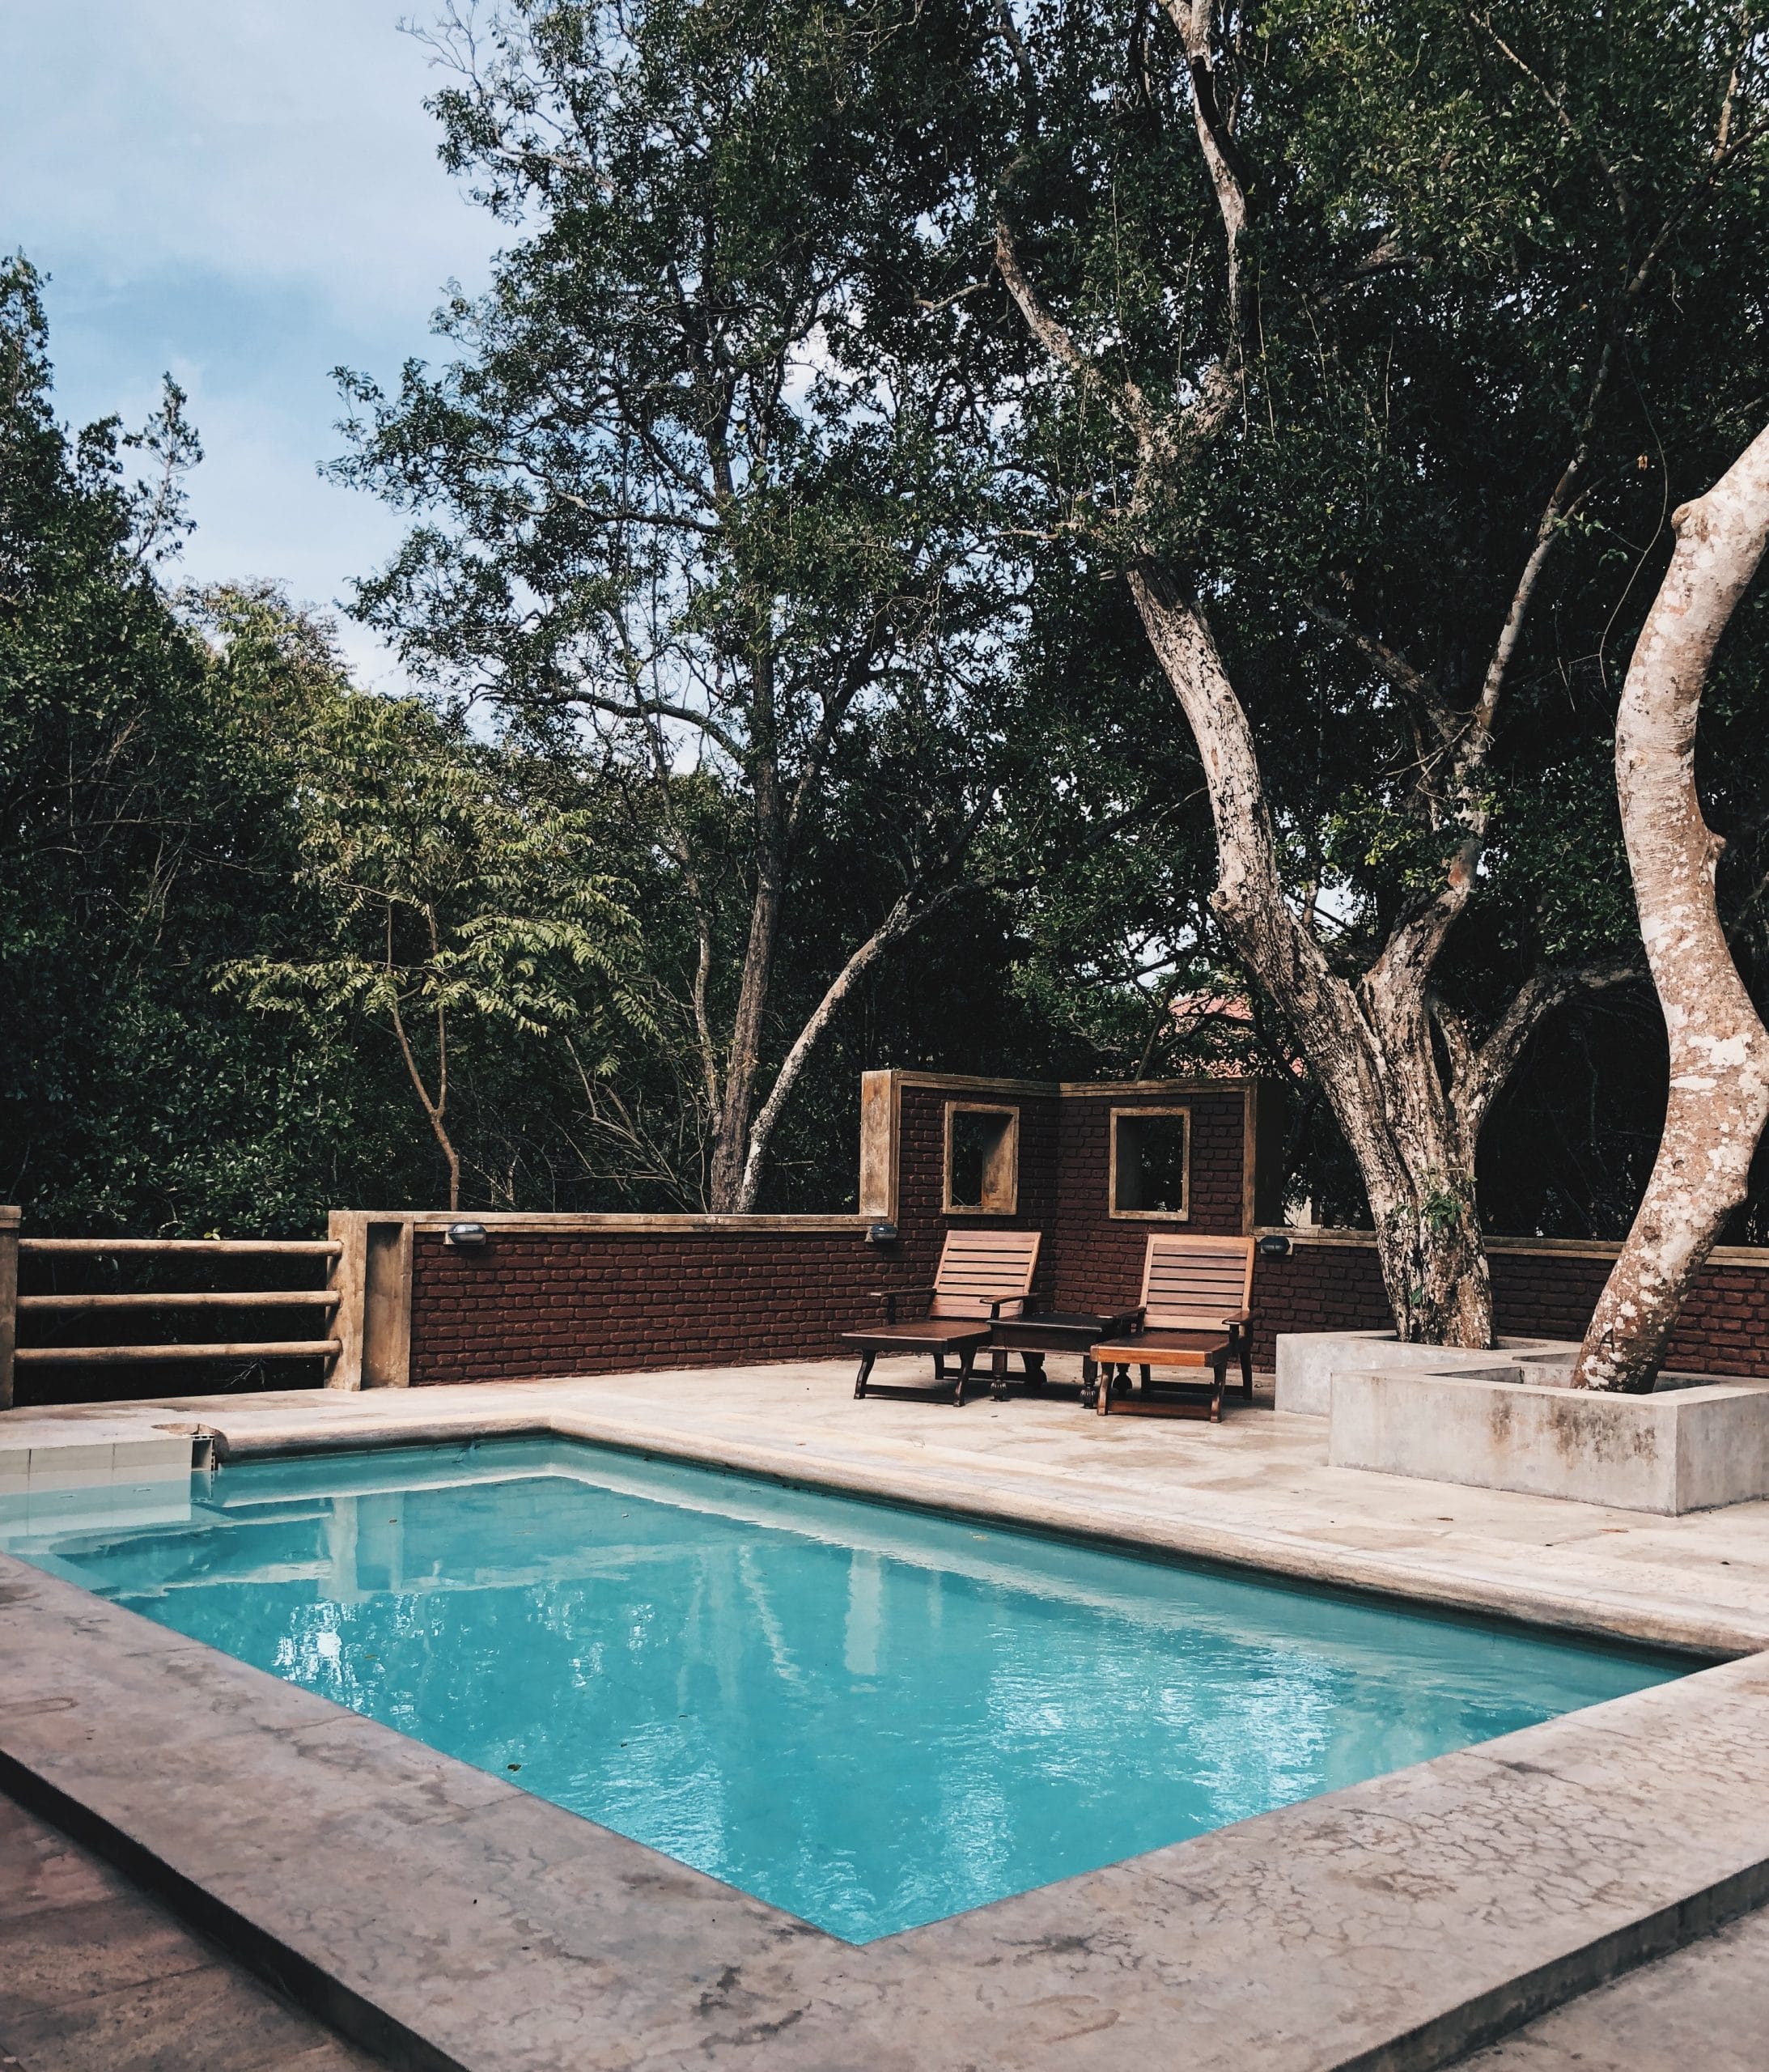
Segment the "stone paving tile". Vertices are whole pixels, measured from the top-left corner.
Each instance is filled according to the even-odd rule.
[[[1461,2072],[1763,2072],[1769,2065],[1769,1912],[1758,1912],[1698,1942],[1558,2008],[1503,2041],[1460,2061]]]
[[[49,1908],[0,1921],[0,2001],[14,2024],[60,2006],[110,1991],[146,1985],[202,1968],[208,1957],[172,1917],[144,1907],[135,1895],[113,1895],[83,1904]]]
[[[159,1902],[9,1798],[0,1795],[0,2072],[371,2072],[375,2061],[279,1998],[188,1930]]]

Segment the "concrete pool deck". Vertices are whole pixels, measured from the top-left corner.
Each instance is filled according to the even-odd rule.
[[[753,2064],[782,2072],[1128,2069],[1168,2061],[1232,2072],[1425,2072],[1769,1899],[1769,1504],[1667,1519],[1329,1468],[1321,1421],[1236,1408],[1223,1427],[1095,1419],[1063,1400],[949,1407],[851,1399],[847,1369],[825,1365],[353,1395],[304,1393],[0,1416],[0,1447],[56,1449],[100,1417],[110,1432],[200,1424],[231,1454],[543,1430],[1407,1596],[1746,1658],[857,1949],[516,1789],[0,1556],[0,1784],[98,1848],[390,2064],[499,2072]]]

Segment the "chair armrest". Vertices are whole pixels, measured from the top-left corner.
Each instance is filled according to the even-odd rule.
[[[910,1299],[919,1297],[931,1298],[935,1292],[932,1288],[925,1286],[910,1286],[897,1289],[867,1290],[868,1298],[881,1301],[885,1305],[885,1322],[889,1324],[897,1322],[897,1303],[901,1299]]]
[[[1022,1304],[1021,1316],[1029,1317],[1037,1314],[1037,1298],[1032,1293],[1024,1295],[1011,1295],[991,1299],[988,1306],[991,1322],[999,1321],[1003,1308],[1015,1303]]]

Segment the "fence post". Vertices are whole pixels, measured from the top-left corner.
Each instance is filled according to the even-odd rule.
[[[340,1298],[333,1315],[331,1335],[340,1342],[340,1351],[328,1361],[325,1378],[327,1388],[355,1391],[362,1388],[366,1286],[366,1218],[358,1212],[331,1211],[328,1218],[328,1238],[342,1246],[331,1263],[328,1285]]]
[[[332,1329],[341,1348],[329,1365],[326,1386],[348,1391],[408,1386],[409,1374],[409,1323],[413,1234],[410,1218],[380,1216],[358,1211],[333,1211],[329,1215],[328,1236],[343,1248],[333,1263],[330,1285],[340,1297]]]
[[[361,1386],[366,1388],[404,1387],[409,1384],[411,1289],[414,1232],[410,1220],[370,1220],[366,1233]]]
[[[890,1069],[868,1070],[862,1073],[860,1165],[858,1207],[859,1214],[895,1222],[899,1213],[900,1092],[897,1072]]]
[[[18,1262],[20,1210],[17,1206],[0,1206],[0,1412],[12,1408],[14,1401],[14,1357],[15,1349]]]

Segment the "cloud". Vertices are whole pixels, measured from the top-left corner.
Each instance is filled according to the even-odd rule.
[[[286,580],[298,597],[328,606],[393,548],[401,521],[371,499],[318,480],[316,466],[340,450],[332,368],[341,363],[390,378],[405,356],[429,353],[428,317],[448,280],[481,282],[498,229],[468,202],[436,161],[437,127],[421,104],[439,83],[424,48],[399,32],[397,6],[361,0],[6,0],[0,14],[0,244],[25,250],[47,274],[58,407],[76,423],[115,410],[138,422],[168,370],[187,388],[207,456],[191,486],[199,530],[186,562],[194,580],[260,575]],[[385,678],[392,665],[358,630],[346,642],[367,675]]]
[[[245,282],[303,285],[361,324],[402,319],[427,308],[451,274],[477,274],[492,241],[490,220],[473,209],[435,159],[438,130],[421,102],[439,83],[422,46],[398,31],[399,9],[374,0],[7,0],[0,46],[0,158],[14,237],[59,244],[112,283],[189,266]]]

